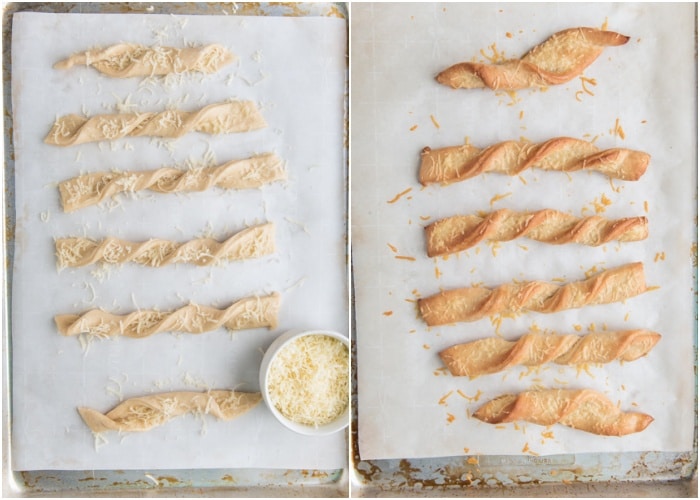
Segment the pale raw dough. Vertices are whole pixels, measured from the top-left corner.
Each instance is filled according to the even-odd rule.
[[[545,426],[549,426],[558,423],[594,434],[612,436],[620,436],[643,431],[654,419],[646,414],[633,412],[625,413],[604,395],[595,391],[594,390],[548,390],[528,391],[518,394],[501,396],[485,404],[473,413],[473,417],[488,423],[497,424],[520,421],[525,421]]]
[[[200,238],[181,243],[159,239],[153,239],[143,242],[131,242],[112,237],[97,241],[81,237],[56,239],[57,268],[61,269],[67,267],[79,267],[101,262],[112,264],[131,262],[156,267],[179,263],[189,263],[201,266],[213,265],[228,261],[251,259],[271,254],[275,252],[274,223],[268,223],[245,229],[220,242],[212,238]]]
[[[493,289],[478,286],[445,291],[429,297],[418,300],[420,315],[429,326],[449,324],[462,321],[475,321],[485,317],[500,315],[511,315],[529,311],[544,313],[552,313],[568,309],[580,308],[588,305],[603,304],[622,301],[645,292],[647,288],[645,281],[643,263],[637,262],[605,271],[585,280],[561,285],[537,281],[513,284],[505,284]]]
[[[618,46],[627,43],[629,37],[618,33],[591,28],[582,27],[569,29],[556,33],[541,44],[536,46],[521,58],[492,64],[465,62],[451,66],[437,75],[436,79],[439,83],[455,88],[480,88],[487,87],[491,89],[508,91],[534,87],[543,87],[565,83],[582,73],[590,64],[594,62],[607,46]]]
[[[280,302],[280,294],[276,292],[269,295],[249,297],[242,299],[223,309],[190,303],[174,311],[140,310],[124,315],[115,315],[100,309],[94,309],[82,314],[68,314],[58,315],[54,318],[58,331],[65,336],[78,335],[82,333],[104,338],[120,335],[135,338],[143,338],[157,333],[168,332],[181,332],[197,334],[214,330],[223,326],[230,330],[240,330],[266,327],[273,329],[277,327]]]
[[[261,393],[250,393],[225,390],[210,390],[206,392],[181,391],[157,394],[142,397],[127,399],[105,414],[89,408],[82,407],[78,408],[78,412],[88,427],[95,433],[107,431],[130,432],[146,431],[161,425],[174,418],[189,413],[193,413],[197,415],[205,415],[210,414],[222,420],[231,420],[245,413],[257,405],[261,399]]]
[[[269,183],[287,178],[283,160],[273,153],[267,153],[250,158],[239,160],[234,160],[218,166],[189,169],[181,169],[168,167],[147,171],[130,171],[122,172],[116,171],[87,174],[61,182],[58,186],[64,211],[69,212],[99,203],[123,192],[132,193],[147,189],[154,192],[165,193],[203,191],[215,186],[226,189],[246,189],[257,188]]]
[[[597,246],[613,241],[636,241],[645,239],[648,235],[648,222],[646,217],[638,217],[610,220],[597,216],[580,218],[566,213],[548,209],[531,212],[517,212],[507,209],[503,209],[482,215],[455,216],[436,221],[425,228],[428,257],[445,255],[462,251],[472,247],[483,241],[507,241],[523,237],[551,244],[578,243],[591,246]]]
[[[177,138],[194,131],[210,134],[245,132],[263,128],[268,125],[253,101],[231,101],[209,105],[196,111],[167,110],[160,112],[140,112],[98,115],[90,117],[78,115],[69,115],[58,118],[45,138],[44,143],[61,146],[69,146],[105,140],[113,140],[129,136],[143,136],[167,138]]]
[[[124,78],[138,76],[142,77],[167,75],[173,73],[198,72],[210,74],[218,71],[235,60],[236,56],[220,44],[212,44],[201,47],[178,48],[158,46],[149,47],[136,44],[120,43],[103,49],[80,52],[60,61],[54,65],[54,69],[68,69],[76,65],[83,65],[90,66],[102,73],[111,77]]]
[[[529,168],[567,172],[582,170],[592,170],[600,172],[610,177],[625,180],[638,180],[645,172],[651,157],[646,153],[622,148],[607,149],[602,151],[590,142],[568,137],[557,137],[541,143],[533,143],[526,140],[502,142],[483,149],[468,144],[433,150],[427,147],[422,150],[419,177],[420,182],[424,185],[439,183],[444,185],[465,180],[487,172],[499,173],[514,176]]]
[[[595,332],[580,336],[571,334],[565,335],[538,332],[526,334],[515,341],[509,341],[499,337],[488,338],[452,346],[440,352],[440,357],[452,375],[475,377],[499,372],[518,365],[532,367],[550,363],[579,366],[589,364],[608,363],[614,360],[633,361],[649,353],[661,338],[660,334],[647,330],[627,330],[611,332]]]

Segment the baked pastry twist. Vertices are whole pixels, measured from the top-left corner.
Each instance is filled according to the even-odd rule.
[[[164,393],[128,399],[122,402],[106,414],[101,413],[93,409],[84,407],[78,408],[78,412],[86,424],[93,432],[98,433],[106,431],[135,432],[147,431],[163,424],[176,417],[189,413],[200,414],[210,414],[221,420],[231,420],[245,413],[257,405],[261,399],[261,393],[250,393],[225,390],[210,390],[206,392],[183,391]]]
[[[589,65],[593,63],[606,47],[624,45],[630,38],[614,32],[585,27],[569,29],[556,33],[539,45],[533,48],[521,58],[493,64],[465,62],[451,66],[437,75],[436,79],[439,83],[455,88],[482,88],[487,87],[494,90],[504,90],[508,91],[534,87],[543,87],[565,83],[582,73]]]
[[[511,315],[528,311],[543,313],[553,313],[564,310],[583,307],[588,305],[603,304],[621,301],[640,294],[647,290],[645,282],[643,264],[638,262],[607,270],[585,280],[560,285],[538,281],[509,284],[505,284],[493,289],[478,286],[444,291],[432,296],[418,300],[419,309],[422,317],[429,326],[443,325],[463,321],[475,321],[489,316],[500,315]]]
[[[145,77],[152,76],[161,76],[173,73],[198,72],[210,74],[216,72],[236,59],[235,55],[221,45],[214,44],[193,48],[178,48],[158,46],[149,47],[136,44],[120,43],[103,49],[86,51],[74,54],[67,58],[56,63],[53,68],[61,70],[68,69],[76,65],[84,65],[93,67],[98,71],[111,77],[124,78],[139,76]]]
[[[601,393],[585,389],[583,390],[548,390],[528,391],[512,395],[504,395],[490,401],[473,413],[475,418],[488,423],[497,424],[524,420],[538,425],[549,426],[559,423],[577,429],[599,435],[620,436],[643,431],[654,419],[646,414],[633,412],[625,413]]]
[[[516,341],[509,341],[497,337],[484,339],[452,346],[440,352],[439,356],[452,375],[474,378],[483,375],[496,373],[517,365],[530,366],[538,366],[550,362],[562,365],[604,364],[614,360],[633,361],[649,353],[661,338],[660,334],[647,330],[628,330],[623,331],[592,333],[582,336],[539,333],[529,333],[521,337]]]
[[[457,216],[439,220],[425,227],[428,257],[432,257],[456,253],[472,247],[483,241],[508,241],[521,237],[552,244],[578,243],[590,246],[598,246],[615,240],[623,242],[643,240],[648,236],[647,217],[638,217],[610,220],[597,216],[593,216],[581,218],[555,210],[547,209],[531,212],[516,212],[506,208],[479,216],[475,215]]]
[[[55,322],[60,333],[65,336],[77,335],[84,333],[104,338],[120,335],[135,338],[143,338],[157,333],[168,332],[181,332],[197,334],[214,330],[223,326],[230,330],[239,330],[266,327],[272,329],[276,328],[280,301],[280,294],[276,292],[266,296],[247,297],[236,302],[224,309],[220,309],[191,303],[174,311],[140,310],[124,315],[115,315],[99,309],[94,309],[82,314],[66,314],[54,316]]]
[[[274,229],[273,222],[245,229],[220,242],[212,238],[201,238],[182,243],[159,239],[153,239],[143,242],[131,242],[112,237],[97,241],[86,238],[62,238],[56,240],[57,267],[61,269],[68,267],[80,267],[100,262],[113,264],[131,262],[153,267],[160,267],[171,264],[182,263],[190,263],[200,266],[214,265],[226,261],[250,259],[272,254],[275,250]]]
[[[245,132],[263,128],[267,125],[262,115],[252,101],[231,101],[208,105],[196,111],[167,110],[160,112],[141,112],[98,115],[90,117],[78,115],[68,115],[58,118],[45,138],[44,143],[61,146],[69,146],[105,140],[113,140],[129,136],[133,137],[144,136],[167,138],[177,138],[194,131],[210,134]]]
[[[627,180],[638,180],[646,171],[650,157],[647,153],[627,149],[617,148],[602,151],[590,142],[567,137],[557,137],[539,144],[523,140],[519,141],[505,141],[483,149],[470,145],[455,146],[434,150],[428,147],[422,149],[419,176],[421,184],[426,185],[437,183],[445,185],[465,180],[484,173],[498,173],[514,176],[530,168],[568,172],[583,170],[597,171],[612,178]]]
[[[218,166],[186,169],[167,167],[146,171],[116,171],[86,174],[61,182],[58,186],[62,206],[65,212],[70,212],[102,202],[122,192],[132,193],[146,189],[154,192],[163,193],[190,192],[203,191],[215,186],[226,189],[246,189],[257,188],[269,183],[287,178],[283,160],[273,153],[267,153],[246,159],[234,160]]]

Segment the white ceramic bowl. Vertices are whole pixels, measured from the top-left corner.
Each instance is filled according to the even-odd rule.
[[[341,430],[349,425],[349,404],[341,415],[332,422],[316,427],[299,423],[289,419],[280,413],[272,402],[269,394],[268,379],[270,368],[277,354],[288,345],[300,338],[309,335],[322,335],[337,339],[350,348],[348,338],[336,332],[323,330],[311,330],[307,331],[297,330],[291,330],[280,335],[270,346],[265,353],[260,367],[259,378],[260,389],[266,405],[279,422],[288,428],[298,433],[308,435],[327,435]]]

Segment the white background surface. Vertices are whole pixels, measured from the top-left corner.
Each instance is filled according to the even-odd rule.
[[[691,251],[695,224],[696,147],[693,4],[596,4],[432,4],[354,5],[352,31],[352,110],[353,240],[358,346],[359,444],[362,459],[429,457],[471,454],[522,454],[525,446],[539,454],[621,451],[683,451],[692,449],[694,414],[693,332],[694,328]],[[496,334],[489,320],[428,329],[416,313],[416,296],[479,283],[489,287],[514,280],[583,280],[585,271],[618,266],[632,261],[643,261],[648,285],[662,288],[624,302],[547,315],[532,313],[504,320],[499,333],[513,340],[533,327],[575,334],[574,325],[601,330],[648,328],[664,336],[648,357],[625,365],[614,363],[579,373],[573,368],[553,365],[523,377],[524,367],[470,381],[435,371],[443,367],[437,352],[449,346]],[[467,136],[478,147],[523,136],[537,142],[558,136],[594,139],[599,148],[623,147],[647,151],[653,157],[646,175],[636,183],[612,182],[597,173],[564,174],[526,171],[522,179],[489,174],[446,187],[433,186],[423,189],[417,181],[420,150],[462,144]],[[495,257],[485,244],[444,261],[426,258],[422,226],[442,217],[501,208],[528,210],[553,208],[579,215],[593,215],[592,202],[604,195],[612,202],[603,215],[613,218],[648,215],[650,235],[647,241],[591,248],[574,245],[551,246],[524,239],[502,244]],[[632,36],[625,46],[608,48],[583,74],[597,82],[579,103],[575,98],[582,85],[579,79],[547,91],[523,90],[512,96],[487,90],[454,90],[436,83],[432,77],[449,65],[491,53],[491,43],[508,58],[518,57],[559,30],[577,26],[599,27],[608,21],[608,29]],[[598,437],[562,426],[508,425],[502,430],[467,416],[495,396],[539,387],[590,388],[600,390],[625,410],[645,411],[656,419],[645,432],[620,438]],[[397,260],[388,243],[417,261]],[[617,118],[625,133],[624,140],[612,133]],[[393,204],[386,202],[410,187],[412,191]],[[457,391],[480,398],[471,402],[458,395]],[[491,204],[494,195],[512,194]],[[444,405],[437,402],[452,390]],[[553,440],[541,435],[551,429]]]
[[[339,468],[347,464],[344,432],[322,438],[296,435],[277,422],[263,404],[230,423],[186,416],[143,434],[105,434],[109,443],[94,449],[93,437],[76,412],[79,405],[106,412],[120,401],[110,389],[121,390],[125,399],[154,392],[222,388],[258,391],[258,367],[264,350],[280,332],[294,328],[325,328],[347,333],[347,302],[345,268],[345,173],[343,165],[343,104],[345,73],[345,20],[326,18],[270,18],[203,16],[32,14],[14,15],[12,63],[17,217],[12,323],[13,399],[13,469],[190,468],[221,467]],[[213,154],[217,164],[272,150],[286,160],[290,181],[248,191],[213,190],[186,195],[142,195],[111,211],[95,206],[66,215],[61,211],[56,183],[82,173],[119,169],[147,170]],[[277,255],[208,269],[185,265],[157,269],[128,265],[113,269],[108,280],[92,277],[93,267],[55,272],[53,238],[77,235],[99,238],[109,235],[138,241],[154,237],[185,241],[210,230],[218,239],[265,219],[277,223]],[[57,115],[109,113],[129,96],[135,110],[163,110],[168,104],[187,111],[233,97],[258,101],[269,126],[263,130],[244,134],[213,136],[193,133],[173,143],[172,152],[145,137],[66,148],[45,145],[42,141]],[[240,297],[276,290],[283,294],[278,329],[230,333],[221,330],[197,336],[163,334],[140,340],[124,338],[93,342],[86,354],[76,339],[59,336],[52,316],[97,308],[126,313],[136,308],[173,309],[188,301],[225,307]],[[213,76],[191,76],[173,86],[141,85],[141,79],[110,79],[87,67],[53,71],[53,63],[75,52],[123,41],[174,45],[220,43],[230,48],[240,59]]]

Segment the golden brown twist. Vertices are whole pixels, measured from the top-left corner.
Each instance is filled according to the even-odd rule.
[[[551,244],[579,243],[590,246],[598,246],[615,240],[623,242],[643,240],[648,236],[647,217],[638,217],[610,220],[597,216],[593,216],[581,218],[554,210],[548,209],[531,212],[516,212],[506,208],[479,216],[475,215],[456,216],[436,221],[425,228],[428,256],[432,257],[456,253],[472,247],[483,241],[508,241],[521,237],[527,238]]]
[[[220,309],[190,303],[174,311],[140,310],[124,315],[115,315],[99,309],[94,309],[79,315],[73,314],[55,315],[55,322],[60,333],[65,336],[78,335],[83,333],[105,338],[120,335],[135,338],[143,338],[157,333],[168,332],[181,332],[197,334],[214,330],[223,326],[230,330],[239,330],[266,327],[272,329],[276,327],[280,301],[280,294],[276,292],[266,296],[258,296],[243,298],[224,309]]]
[[[473,416],[482,421],[493,424],[513,422],[522,420],[544,426],[550,426],[558,423],[593,434],[613,436],[621,436],[642,431],[654,420],[647,414],[631,412],[625,413],[601,393],[585,389],[583,390],[548,390],[528,391],[517,394],[504,395],[490,401],[474,412]]]
[[[506,284],[492,289],[478,286],[444,291],[432,296],[417,300],[422,318],[430,326],[450,324],[462,321],[475,321],[485,317],[497,315],[511,315],[529,311],[543,313],[553,313],[564,310],[583,307],[588,305],[603,304],[621,301],[647,291],[644,274],[643,264],[639,262],[604,271],[586,280],[560,285],[537,281],[514,284]]]
[[[583,170],[597,171],[612,178],[627,180],[638,180],[646,171],[650,157],[647,153],[627,149],[617,148],[602,151],[590,142],[567,137],[557,137],[539,144],[523,140],[519,141],[505,141],[483,149],[468,144],[433,150],[427,146],[421,153],[421,162],[419,176],[421,184],[426,185],[437,183],[444,185],[462,181],[484,173],[497,173],[514,176],[530,168],[568,172]]]
[[[649,353],[661,338],[660,334],[647,330],[628,330],[624,331],[592,333],[582,336],[539,333],[529,333],[521,337],[516,341],[509,341],[497,337],[484,339],[452,346],[440,352],[440,357],[452,375],[474,378],[483,375],[496,373],[517,365],[530,366],[538,366],[549,362],[564,365],[604,364],[614,360],[633,361]]]
[[[221,420],[231,420],[243,414],[257,405],[261,399],[261,393],[250,393],[225,390],[210,390],[206,392],[183,391],[164,393],[128,399],[122,402],[106,414],[101,413],[93,409],[84,407],[78,408],[78,412],[86,424],[93,432],[98,433],[106,431],[135,432],[146,431],[161,425],[174,418],[186,414],[191,413],[202,415],[210,414]]]
[[[246,159],[234,160],[218,166],[186,169],[168,167],[145,171],[106,172],[87,174],[61,182],[58,186],[62,205],[65,212],[69,212],[99,203],[123,192],[134,193],[145,189],[160,193],[193,192],[203,191],[215,186],[226,189],[248,189],[257,188],[272,182],[287,179],[283,160],[273,153],[267,153]]]
[[[451,66],[437,75],[436,79],[439,83],[455,88],[482,88],[487,87],[494,90],[515,90],[534,87],[543,87],[565,83],[582,73],[589,65],[593,63],[607,46],[617,46],[625,44],[630,38],[618,33],[591,28],[583,27],[569,29],[556,33],[520,58],[493,64],[486,64],[471,62],[464,62]]]
[[[101,262],[112,264],[131,262],[154,267],[180,263],[190,263],[200,266],[213,265],[227,261],[250,259],[272,254],[275,250],[274,231],[274,223],[269,223],[245,229],[220,242],[212,238],[200,238],[181,243],[159,239],[153,239],[143,242],[131,242],[112,237],[97,241],[86,238],[62,238],[56,240],[57,268],[61,269],[68,267],[79,267]]]
[[[136,44],[119,43],[103,49],[86,51],[74,54],[67,58],[56,63],[53,68],[62,70],[71,68],[75,65],[84,65],[93,67],[98,71],[111,77],[124,78],[139,76],[145,77],[187,72],[215,73],[224,66],[233,62],[236,58],[229,50],[218,44],[212,44],[200,47],[177,48],[158,46],[149,47]]]
[[[262,115],[252,101],[231,101],[208,105],[196,111],[167,110],[160,112],[141,112],[98,115],[90,117],[78,115],[68,115],[58,118],[45,138],[44,143],[61,146],[69,146],[105,140],[113,140],[129,136],[143,136],[167,138],[177,138],[194,131],[210,134],[245,132],[266,127],[267,125]]]

